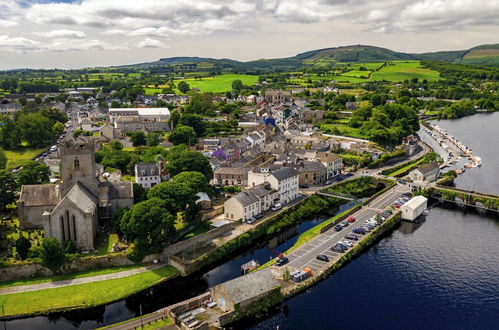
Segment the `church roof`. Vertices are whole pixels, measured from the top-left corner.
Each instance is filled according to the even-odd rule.
[[[96,196],[82,183],[78,181],[71,188],[65,196],[61,200],[60,204],[66,199],[68,199],[74,203],[80,210],[85,211],[91,211],[95,210],[98,204],[98,200]]]
[[[21,191],[20,202],[24,203],[24,206],[38,206],[57,205],[59,199],[57,185],[53,184],[43,184],[41,185],[23,185]]]
[[[121,181],[119,182],[101,182],[99,185],[99,196],[102,198],[104,195],[106,199],[122,199],[133,198],[133,183],[129,181]]]

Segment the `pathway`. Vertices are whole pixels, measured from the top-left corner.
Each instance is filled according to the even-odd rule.
[[[127,277],[148,271],[154,270],[164,266],[164,264],[157,264],[124,271],[100,275],[86,277],[67,280],[48,282],[28,285],[24,285],[14,286],[4,288],[0,288],[0,295],[10,294],[24,292],[41,290],[46,289],[58,288],[62,287],[82,284],[101,281],[122,278]]]

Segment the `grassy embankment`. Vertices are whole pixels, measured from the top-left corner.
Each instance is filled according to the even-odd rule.
[[[33,159],[41,153],[47,149],[39,149],[23,148],[23,149],[12,151],[5,151],[7,159],[7,164],[6,168],[7,170],[15,168],[22,165],[27,161]]]
[[[40,277],[28,279],[24,279],[0,282],[0,288],[12,287],[13,286],[30,285],[50,282],[76,279],[88,277],[109,274],[139,268],[145,265],[131,265],[127,266],[113,267],[93,270],[70,273],[66,274],[56,275],[45,277]]]
[[[124,278],[101,281],[58,288],[18,293],[12,294],[0,295],[0,305],[4,306],[5,316],[14,316],[45,314],[60,311],[94,307],[122,299],[175,276],[178,274],[178,270],[170,266],[165,266],[158,269],[141,273]]]

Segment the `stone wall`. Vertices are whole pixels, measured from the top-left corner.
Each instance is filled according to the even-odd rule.
[[[170,256],[175,255],[182,252],[187,250],[191,250],[193,247],[197,247],[220,236],[225,233],[233,229],[239,222],[231,222],[220,227],[207,232],[169,246],[163,250],[161,254],[164,259],[168,258]]]
[[[123,266],[133,265],[134,263],[128,259],[125,253],[118,253],[109,255],[78,258],[69,261],[63,268],[61,273],[69,273],[103,268]],[[0,279],[4,281],[33,278],[33,277],[48,276],[53,275],[51,271],[37,263],[31,263],[27,264],[15,265],[4,268],[0,268]],[[145,256],[143,263],[151,263],[154,259],[158,259],[162,256],[156,254]]]
[[[220,206],[215,208],[214,209],[207,212],[202,212],[201,215],[201,220],[203,221],[211,219],[219,215],[224,213],[224,206]]]

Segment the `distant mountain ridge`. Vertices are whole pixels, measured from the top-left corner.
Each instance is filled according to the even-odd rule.
[[[338,62],[347,63],[358,63],[379,62],[403,60],[434,60],[453,63],[473,64],[484,65],[499,65],[499,44],[488,44],[474,47],[467,50],[447,51],[430,52],[418,54],[419,53],[406,53],[393,51],[385,48],[366,45],[355,45],[326,48],[308,51],[288,58],[263,59],[245,62],[229,59],[221,59],[197,57],[180,57],[160,58],[158,61],[124,66],[122,67],[139,67],[176,66],[195,66],[201,69],[204,64],[207,68],[214,66],[219,68],[230,67],[237,69],[267,69],[271,68],[278,69],[287,69],[305,66],[322,66]]]

